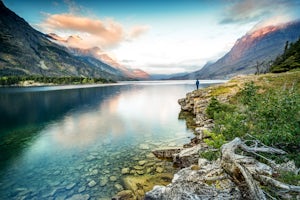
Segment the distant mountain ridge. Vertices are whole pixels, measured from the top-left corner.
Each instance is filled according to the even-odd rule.
[[[291,42],[295,42],[300,36],[300,21],[298,21],[276,26],[268,26],[248,33],[241,38],[237,40],[235,44],[229,52],[221,58],[215,62],[206,64],[203,68],[197,71],[191,73],[187,75],[175,78],[184,79],[193,79],[197,78],[202,79],[225,79],[230,78],[236,75],[243,74],[254,74],[256,71],[255,63],[267,62],[275,59],[279,55],[283,53],[285,45],[287,41]]]
[[[88,60],[92,60],[96,59],[102,62],[107,64],[116,70],[117,70],[116,74],[126,77],[134,79],[149,79],[150,75],[147,73],[139,69],[133,69],[125,67],[120,64],[113,59],[106,53],[102,51],[99,47],[87,48],[85,49],[76,47],[76,43],[82,39],[78,36],[70,36],[66,39],[63,38],[54,33],[51,33],[46,36],[56,43],[64,46],[74,55],[86,58]]]
[[[130,76],[114,66],[111,66],[109,62],[105,62],[98,58],[92,56],[91,52],[79,53],[83,50],[72,50],[53,41],[46,35],[32,28],[27,22],[5,6],[1,0],[0,1],[0,76],[21,75],[31,75],[54,76],[56,77],[69,76],[95,77],[116,80],[123,80],[136,79],[141,76],[147,76],[140,72],[132,70],[132,76]]]

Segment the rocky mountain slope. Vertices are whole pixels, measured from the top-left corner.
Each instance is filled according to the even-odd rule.
[[[119,76],[123,76],[132,79],[138,79],[142,80],[145,79],[149,79],[150,75],[143,71],[139,69],[132,69],[124,66],[119,63],[109,56],[106,52],[102,51],[99,47],[87,48],[88,49],[74,47],[78,45],[73,45],[73,43],[75,44],[79,42],[80,42],[81,38],[78,36],[70,36],[66,39],[63,38],[54,33],[49,33],[51,34],[47,34],[47,37],[51,39],[53,41],[58,44],[66,47],[69,51],[73,55],[81,57],[88,61],[93,63],[97,60],[110,66],[113,69],[106,68],[103,70],[108,70],[108,72],[115,74]]]
[[[300,36],[300,21],[296,21],[278,26],[270,26],[259,29],[248,33],[244,36],[236,41],[235,45],[232,48],[228,53],[214,63],[210,63],[206,65],[201,69],[185,76],[180,77],[180,79],[193,79],[197,78],[204,79],[226,79],[234,76],[240,74],[254,74],[256,71],[256,67],[257,63],[261,64],[263,61],[265,64],[265,68],[269,67],[268,61],[275,60],[275,58],[282,53],[283,53],[285,45],[287,41],[292,42],[296,41]]]
[[[1,0],[0,3],[0,76],[13,75],[32,75],[55,76],[73,76],[96,77],[100,77],[108,79],[115,79],[113,80],[123,79],[123,76],[115,72],[115,70],[107,64],[97,60],[88,59],[78,56],[72,55],[67,48],[61,46],[49,40],[47,36],[31,27],[26,21],[7,8],[5,6]]]

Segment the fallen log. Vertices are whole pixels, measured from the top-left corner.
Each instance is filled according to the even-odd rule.
[[[222,155],[221,162],[222,167],[233,179],[238,186],[240,184],[241,180],[245,180],[247,191],[243,192],[246,192],[250,195],[249,198],[258,200],[262,199],[266,199],[266,192],[262,190],[259,184],[266,185],[283,189],[287,192],[295,192],[300,193],[300,186],[289,185],[281,182],[271,177],[276,170],[272,167],[258,161],[252,157],[240,155],[235,153],[238,148],[246,152],[256,154],[257,152],[261,152],[273,154],[283,154],[287,153],[282,150],[270,147],[263,145],[263,147],[250,147],[245,144],[240,138],[236,138],[228,143],[224,144],[221,148]],[[245,187],[242,188],[245,189]]]

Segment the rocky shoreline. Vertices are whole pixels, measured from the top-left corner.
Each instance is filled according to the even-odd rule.
[[[274,198],[259,187],[262,185],[281,188],[288,190],[280,198],[287,199],[293,198],[300,199],[300,186],[295,186],[282,183],[274,179],[279,170],[288,171],[296,174],[300,172],[296,167],[293,161],[282,164],[269,163],[269,165],[260,162],[250,156],[244,156],[244,152],[249,154],[259,152],[275,154],[286,154],[282,150],[264,146],[254,147],[247,146],[239,137],[221,146],[221,156],[215,161],[209,161],[200,157],[200,153],[210,149],[207,144],[203,142],[203,139],[209,137],[206,133],[211,130],[214,126],[213,120],[208,118],[205,111],[212,97],[216,98],[221,102],[227,102],[243,87],[244,83],[257,80],[257,76],[240,76],[224,84],[193,91],[187,94],[185,98],[177,100],[181,107],[182,112],[186,112],[192,114],[193,122],[186,122],[191,125],[195,132],[195,136],[190,143],[181,148],[173,149],[159,149],[152,152],[158,157],[172,158],[174,164],[183,169],[175,173],[171,183],[166,186],[160,186],[156,185],[152,190],[146,193],[145,200],[164,199],[247,199],[263,199]],[[238,148],[241,155],[234,153]],[[294,196],[290,196],[289,192],[292,192]]]

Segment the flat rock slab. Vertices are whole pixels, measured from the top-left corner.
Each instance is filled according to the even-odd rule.
[[[176,154],[180,152],[183,148],[184,147],[165,147],[167,148],[162,148],[154,150],[151,152],[158,158],[162,158],[171,159],[173,158],[173,154]]]

